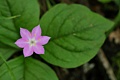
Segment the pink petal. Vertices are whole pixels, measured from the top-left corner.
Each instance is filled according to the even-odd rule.
[[[44,54],[44,47],[40,45],[36,44],[37,45],[33,47],[34,52],[37,54]]]
[[[41,29],[39,24],[38,27],[37,25],[34,29],[33,27],[32,33],[32,37],[34,37],[39,38],[41,34]]]
[[[22,28],[20,28],[20,33],[22,38],[26,40],[27,40],[31,37],[31,33],[26,29]]]
[[[18,47],[23,48],[24,48],[24,46],[28,43],[24,42],[26,41],[24,40],[22,38],[18,39],[15,43]]]
[[[27,57],[32,55],[33,53],[33,47],[28,45],[26,45],[23,50],[24,56]]]
[[[39,44],[43,45],[47,44],[50,39],[50,37],[46,36],[41,36],[39,39],[38,45]]]

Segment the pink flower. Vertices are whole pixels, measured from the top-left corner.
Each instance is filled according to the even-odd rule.
[[[34,52],[37,54],[44,54],[44,48],[45,47],[41,46],[47,44],[50,39],[50,37],[46,36],[41,36],[41,29],[39,25],[34,28],[33,29],[31,33],[26,29],[20,28],[20,34],[22,38],[18,39],[15,43],[18,47],[23,48],[24,48],[23,51],[25,57],[31,56],[33,53]]]

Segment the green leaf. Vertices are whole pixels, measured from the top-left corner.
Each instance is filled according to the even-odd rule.
[[[0,55],[4,55],[3,56],[6,61],[13,53],[15,53],[16,50],[9,48],[5,49],[7,48],[3,49],[5,48],[0,48]],[[0,65],[4,62],[0,57]]]
[[[97,0],[100,2],[104,3],[108,3],[112,1],[113,0]]]
[[[52,8],[42,17],[40,22],[43,34],[44,35],[50,36],[51,38],[50,42],[46,45],[45,46],[45,54],[40,56],[48,62],[50,63],[61,67],[70,68],[76,67],[81,65],[85,63],[94,57],[101,46],[104,42],[105,38],[106,38],[105,33],[107,31],[113,26],[113,22],[108,20],[101,16],[97,14],[92,12],[87,8],[84,6],[75,4],[69,5],[63,4],[59,4]]]
[[[0,58],[2,59],[6,66],[11,76],[11,78],[12,80],[16,80],[16,79],[12,71],[6,61],[2,54],[0,54]]]
[[[22,56],[20,57],[19,57],[15,59],[8,61],[8,64],[10,68],[11,68],[16,78],[16,80],[58,80],[56,76],[56,75],[52,69],[45,64],[41,62],[29,57],[30,58],[25,58]],[[0,80],[10,80],[10,76],[7,69],[6,65],[5,64],[1,66],[0,69]]]
[[[26,28],[26,29],[30,30],[38,24],[39,20],[39,6],[37,0],[0,0],[0,19],[1,17],[0,22],[0,47],[12,47],[16,48],[18,47],[14,44],[16,40],[20,38],[19,33],[20,31],[20,27]]]

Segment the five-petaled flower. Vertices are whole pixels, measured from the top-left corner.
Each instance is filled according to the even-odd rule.
[[[23,51],[25,57],[31,56],[33,53],[34,52],[37,54],[44,54],[44,48],[45,47],[41,46],[47,44],[50,39],[50,37],[46,36],[41,36],[41,29],[39,25],[34,28],[33,29],[31,33],[26,29],[22,28],[20,28],[20,34],[22,38],[18,39],[15,43],[18,47],[23,48],[24,48]]]

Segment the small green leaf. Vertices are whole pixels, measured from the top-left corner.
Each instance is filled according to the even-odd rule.
[[[101,16],[97,14],[92,12],[87,8],[84,6],[75,4],[69,5],[63,4],[59,4],[52,8],[42,17],[40,22],[43,34],[43,35],[47,35],[51,37],[51,38],[50,42],[46,45],[45,46],[45,54],[40,56],[48,62],[55,65],[67,68],[70,68],[79,66],[85,63],[94,57],[101,46],[104,42],[105,38],[106,38],[105,33],[107,31],[113,26],[113,22],[108,20]]]
[[[15,59],[8,61],[8,64],[12,70],[16,78],[16,80],[58,80],[56,76],[56,75],[52,69],[45,64],[41,62],[29,57],[30,58],[25,58],[22,56],[20,57],[19,57]],[[10,76],[8,72],[7,67],[5,65],[5,64],[1,66],[0,69],[0,80],[10,80]]]
[[[35,26],[38,24],[39,20],[39,14],[40,16],[39,9],[39,5],[37,1],[38,0],[0,0],[0,47],[12,47],[16,48],[18,47],[14,44],[16,40],[20,38],[19,34],[20,30],[20,27],[27,28],[29,30],[30,30]]]

